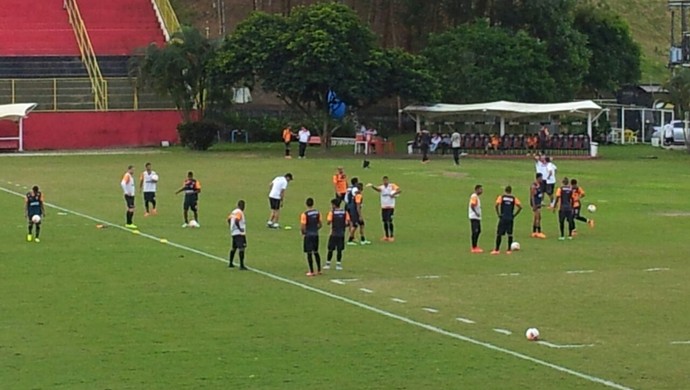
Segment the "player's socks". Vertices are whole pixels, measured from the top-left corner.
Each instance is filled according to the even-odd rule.
[[[393,238],[394,236],[394,226],[392,221],[390,221],[389,224],[389,233],[390,231],[389,237]]]
[[[327,253],[327,263],[325,264],[329,265],[333,257],[333,251],[331,250],[330,249]]]
[[[234,267],[233,260],[234,262],[234,258],[236,251],[237,250],[233,249],[229,252],[229,267]]]
[[[389,232],[389,223],[387,222],[383,222],[384,229],[384,233],[386,238],[389,237],[390,233]]]
[[[307,255],[307,259],[309,270],[309,274],[310,272],[313,276],[313,257],[311,252],[310,251]]]
[[[40,229],[41,231],[40,225],[36,225],[36,230],[35,239],[39,239],[40,233]]]
[[[127,211],[126,214],[126,223],[127,225],[131,225],[133,224],[132,219],[133,219],[133,215],[134,213],[130,211]]]
[[[339,250],[337,252],[337,257],[336,257],[338,265],[339,264],[340,264],[342,260],[342,252],[343,251]]]
[[[511,235],[509,235],[508,238],[508,251],[510,251],[512,247],[513,240],[513,236]]]
[[[314,252],[314,256],[317,268],[317,272],[320,273],[321,273],[321,258],[319,253],[317,251],[315,254]]]
[[[502,238],[501,236],[497,236],[496,238],[495,247],[495,251],[497,252],[499,251],[502,240]]]
[[[247,269],[244,264],[245,254],[245,253],[243,250],[239,252],[240,268],[240,270],[245,270]]]

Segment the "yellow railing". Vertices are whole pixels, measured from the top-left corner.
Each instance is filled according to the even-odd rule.
[[[168,35],[165,39],[170,39],[174,33],[175,33],[181,30],[179,21],[171,4],[169,0],[154,0],[158,11],[167,31]]]
[[[103,77],[94,51],[78,7],[76,0],[66,0],[65,3],[71,25],[72,25],[79,48],[82,60],[87,70],[91,83],[94,99],[94,103],[96,110],[108,110],[108,99],[107,82]]]

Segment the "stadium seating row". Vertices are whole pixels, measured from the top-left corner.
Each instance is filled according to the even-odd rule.
[[[461,134],[461,149],[465,152],[471,154],[493,154],[516,155],[535,152],[545,152],[551,155],[588,155],[590,152],[590,140],[588,135],[580,134],[556,134],[541,142],[535,135],[513,134],[506,134],[502,136],[483,134]],[[436,149],[436,153],[443,153],[451,148],[448,143],[443,143]],[[419,153],[419,145],[410,140],[413,152]],[[449,137],[443,137],[447,140]]]

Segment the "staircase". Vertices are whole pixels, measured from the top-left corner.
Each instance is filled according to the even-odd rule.
[[[163,46],[165,42],[163,32],[159,24],[152,4],[150,0],[124,0],[110,1],[83,0],[78,1],[81,14],[90,37],[95,53],[100,56],[107,55],[120,55],[124,56],[131,55],[139,48],[144,48],[152,43]]]

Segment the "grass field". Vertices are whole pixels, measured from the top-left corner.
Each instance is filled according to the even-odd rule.
[[[8,220],[0,226],[0,296],[0,387],[4,389],[504,389],[682,389],[690,383],[689,279],[690,225],[688,155],[642,147],[603,147],[603,158],[595,161],[557,161],[560,176],[576,177],[587,191],[585,202],[598,204],[594,230],[580,224],[575,241],[556,241],[556,216],[546,215],[544,225],[548,240],[530,239],[531,217],[527,210],[516,220],[516,237],[523,249],[510,256],[470,255],[467,200],[476,182],[485,185],[482,245],[486,250],[493,244],[496,219],[491,210],[493,201],[507,183],[525,203],[534,165],[528,160],[465,160],[458,169],[445,159],[422,165],[416,160],[374,159],[370,170],[362,170],[358,159],[312,153],[307,160],[283,160],[279,146],[252,151],[197,153],[181,151],[89,156],[0,157],[0,204]],[[325,275],[308,279],[298,230],[266,230],[268,184],[273,177],[291,171],[295,177],[288,190],[281,223],[297,226],[306,196],[313,196],[324,214],[332,192],[330,178],[336,165],[343,165],[348,174],[376,184],[385,173],[403,189],[396,211],[396,243],[382,243],[377,196],[372,190],[365,192],[365,214],[371,246],[346,248],[343,271],[325,271]],[[123,230],[124,206],[118,181],[128,164],[135,164],[138,172],[148,160],[160,175],[159,216],[144,218],[140,196],[137,200],[139,235]],[[229,241],[225,218],[239,198],[247,199],[249,273],[228,269],[225,263]],[[21,194],[32,184],[40,184],[49,204],[40,243],[26,243]],[[173,194],[190,169],[202,183],[200,229],[181,229],[181,197]],[[538,326],[547,345],[526,341],[523,333],[530,326]],[[112,225],[102,230],[94,226],[104,221]],[[327,233],[322,231],[322,257]]]

